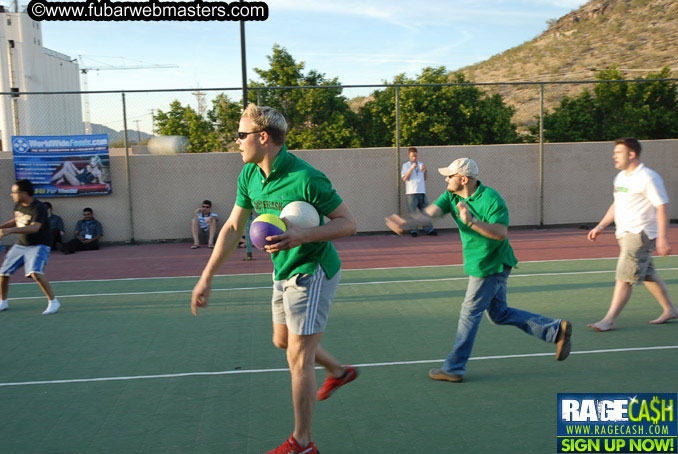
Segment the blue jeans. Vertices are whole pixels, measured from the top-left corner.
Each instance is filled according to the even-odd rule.
[[[417,210],[422,210],[428,205],[428,201],[425,193],[420,193],[416,194],[406,194],[407,206],[409,212],[411,213]],[[426,234],[430,233],[433,229],[432,224],[422,226]],[[414,227],[410,232],[415,232],[418,230]]]
[[[554,343],[560,326],[560,320],[508,307],[506,294],[508,277],[511,271],[511,267],[505,266],[504,271],[484,278],[470,277],[466,295],[461,308],[455,343],[453,349],[444,362],[443,369],[447,372],[460,375],[464,374],[466,369],[465,365],[469,358],[482,316],[485,310],[491,323],[499,325],[513,325],[527,333],[550,343]]]

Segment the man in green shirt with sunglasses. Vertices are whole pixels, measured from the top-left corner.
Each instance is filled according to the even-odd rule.
[[[299,229],[288,223],[286,233],[266,238],[272,243],[264,247],[271,255],[274,266],[274,275],[272,305],[273,321],[273,342],[276,347],[286,350],[291,376],[295,424],[294,432],[284,443],[267,454],[313,454],[318,452],[311,436],[311,423],[314,401],[327,399],[334,391],[358,377],[356,369],[350,366],[342,366],[319,344],[326,327],[330,304],[339,283],[341,263],[331,240],[354,234],[357,230],[354,218],[325,175],[297,157],[287,152],[285,141],[287,125],[283,116],[273,108],[250,104],[244,111],[240,120],[237,142],[245,165],[239,177],[236,203],[219,235],[210,259],[193,291],[191,303],[192,312],[196,316],[198,307],[207,306],[214,274],[236,247],[252,210],[262,214],[270,213],[278,215],[286,204],[293,201],[304,201],[313,205],[320,215],[321,223],[317,228]],[[327,369],[327,379],[316,395],[315,362]],[[323,222],[324,217],[330,218],[328,224]]]

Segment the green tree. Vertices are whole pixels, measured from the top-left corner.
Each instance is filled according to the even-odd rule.
[[[191,106],[183,106],[177,99],[170,104],[170,109],[166,112],[159,109],[154,119],[156,129],[160,135],[180,135],[188,138],[190,143],[189,148],[189,152],[197,153],[213,151],[218,151],[210,147],[210,136],[214,134],[212,123],[198,114]]]
[[[593,137],[601,137],[601,125],[596,112],[596,101],[591,92],[585,89],[580,95],[575,98],[566,97],[562,100],[560,105],[553,114],[545,113],[544,130],[545,141],[552,142],[575,142],[597,140]],[[530,127],[530,132],[538,141],[539,127],[538,123]]]
[[[500,94],[488,95],[473,85],[459,85],[455,86],[431,86],[401,87],[400,92],[400,112],[401,142],[408,144],[432,145],[514,143],[520,141],[515,126],[510,120],[515,110],[504,103]],[[395,146],[395,88],[389,87],[372,93],[372,99],[360,109],[360,132],[364,146]],[[414,79],[409,79],[403,73],[394,78],[393,84],[432,84],[447,83],[449,75],[444,66],[435,68],[427,67]],[[462,73],[455,73],[452,82],[461,84],[468,83]]]
[[[212,107],[207,113],[207,118],[212,123],[214,130],[209,134],[208,147],[213,151],[236,151],[238,147],[236,143],[237,133],[242,109],[240,103],[232,101],[223,93],[217,96],[212,102]]]
[[[649,74],[642,82],[628,83],[596,83],[593,90],[585,89],[575,97],[565,97],[552,113],[546,113],[544,117],[544,140],[551,142],[604,141],[626,136],[632,136],[642,139],[662,139],[678,137],[678,90],[675,82],[656,80],[671,77],[668,66],[658,73]],[[597,73],[597,79],[603,81],[623,80],[622,74],[614,67]],[[531,128],[531,133],[536,136],[538,132],[538,125]]]
[[[264,89],[260,91],[261,104],[276,108],[285,116],[288,126],[287,145],[291,148],[344,148],[360,146],[359,137],[356,130],[357,117],[349,108],[341,88],[324,88],[320,89]],[[338,78],[327,79],[324,74],[311,70],[304,74],[305,62],[297,63],[289,52],[284,48],[274,44],[272,54],[268,57],[269,69],[254,68],[262,82],[250,81],[250,87],[287,87],[310,86],[328,86],[339,85]],[[257,90],[249,90],[249,102],[257,102]]]
[[[395,145],[395,127],[396,123],[395,112],[395,88],[388,87],[381,90],[374,91],[369,97],[369,101],[360,108],[358,113],[359,119],[357,130],[361,140],[362,146],[369,147],[384,147]]]

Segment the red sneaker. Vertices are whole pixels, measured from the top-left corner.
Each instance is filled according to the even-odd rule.
[[[312,440],[309,445],[304,448],[301,447],[294,438],[292,434],[287,441],[279,446],[275,449],[266,453],[267,454],[320,454],[316,446]]]
[[[358,370],[351,366],[348,365],[344,366],[345,372],[343,376],[339,378],[334,378],[329,375],[317,393],[317,400],[321,401],[330,397],[332,393],[342,386],[356,379],[358,375]]]

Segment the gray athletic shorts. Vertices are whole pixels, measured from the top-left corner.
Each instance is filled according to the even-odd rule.
[[[616,270],[616,280],[634,284],[640,281],[645,280],[646,276],[653,275],[655,271],[653,262],[652,253],[655,249],[655,239],[649,239],[645,232],[639,234],[629,233],[625,233],[618,241],[620,248],[620,254]]]
[[[298,335],[307,335],[325,332],[329,311],[332,301],[340,280],[340,271],[330,280],[319,264],[315,274],[297,274],[286,280],[273,280],[272,309],[273,324],[286,324],[290,331]]]

